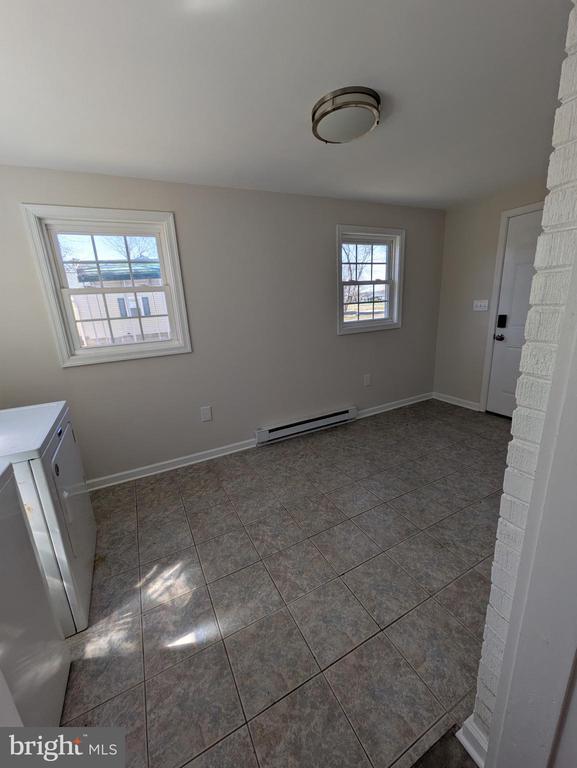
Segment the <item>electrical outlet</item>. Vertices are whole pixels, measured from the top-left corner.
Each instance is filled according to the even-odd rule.
[[[473,311],[482,312],[488,311],[489,301],[486,299],[474,299],[473,302]]]
[[[363,377],[363,386],[367,387],[371,386],[371,375],[370,373],[366,373]]]
[[[212,406],[204,406],[200,408],[200,418],[201,422],[205,422],[212,421]]]

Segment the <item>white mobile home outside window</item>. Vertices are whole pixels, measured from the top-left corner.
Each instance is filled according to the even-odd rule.
[[[71,366],[187,352],[191,351],[174,224],[173,214],[164,212],[113,210],[24,204],[23,208],[29,224],[62,365]]]
[[[337,229],[338,293],[338,334],[345,334],[401,327],[402,282],[405,232],[400,229],[380,229],[339,225]]]

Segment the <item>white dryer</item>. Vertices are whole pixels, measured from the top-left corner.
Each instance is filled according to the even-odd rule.
[[[0,411],[0,456],[12,464],[34,544],[45,574],[54,610],[65,637],[87,628],[96,538],[96,527],[85,479],[80,454],[66,402],[55,402]]]
[[[0,726],[59,726],[70,664],[66,645],[52,608],[45,579],[29,534],[11,465],[0,460]]]

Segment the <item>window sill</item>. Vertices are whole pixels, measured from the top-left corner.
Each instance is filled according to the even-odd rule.
[[[401,322],[391,322],[363,324],[361,323],[357,323],[349,325],[339,325],[337,332],[338,335],[347,335],[359,333],[398,329],[401,327]]]
[[[188,353],[192,352],[191,344],[178,342],[163,342],[159,344],[150,344],[126,345],[121,349],[113,350],[109,348],[85,350],[74,353],[60,365],[64,368],[75,367],[85,365],[125,361],[139,359]]]

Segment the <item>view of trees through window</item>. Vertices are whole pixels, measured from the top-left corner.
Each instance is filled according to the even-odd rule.
[[[343,319],[345,323],[351,323],[369,320],[385,320],[389,318],[390,288],[388,281],[389,259],[389,244],[353,243],[349,242],[341,244],[341,252]]]
[[[62,288],[65,299],[69,304],[81,347],[107,346],[167,340],[172,337],[156,237],[152,236],[82,234],[59,232],[56,237],[62,268]]]

